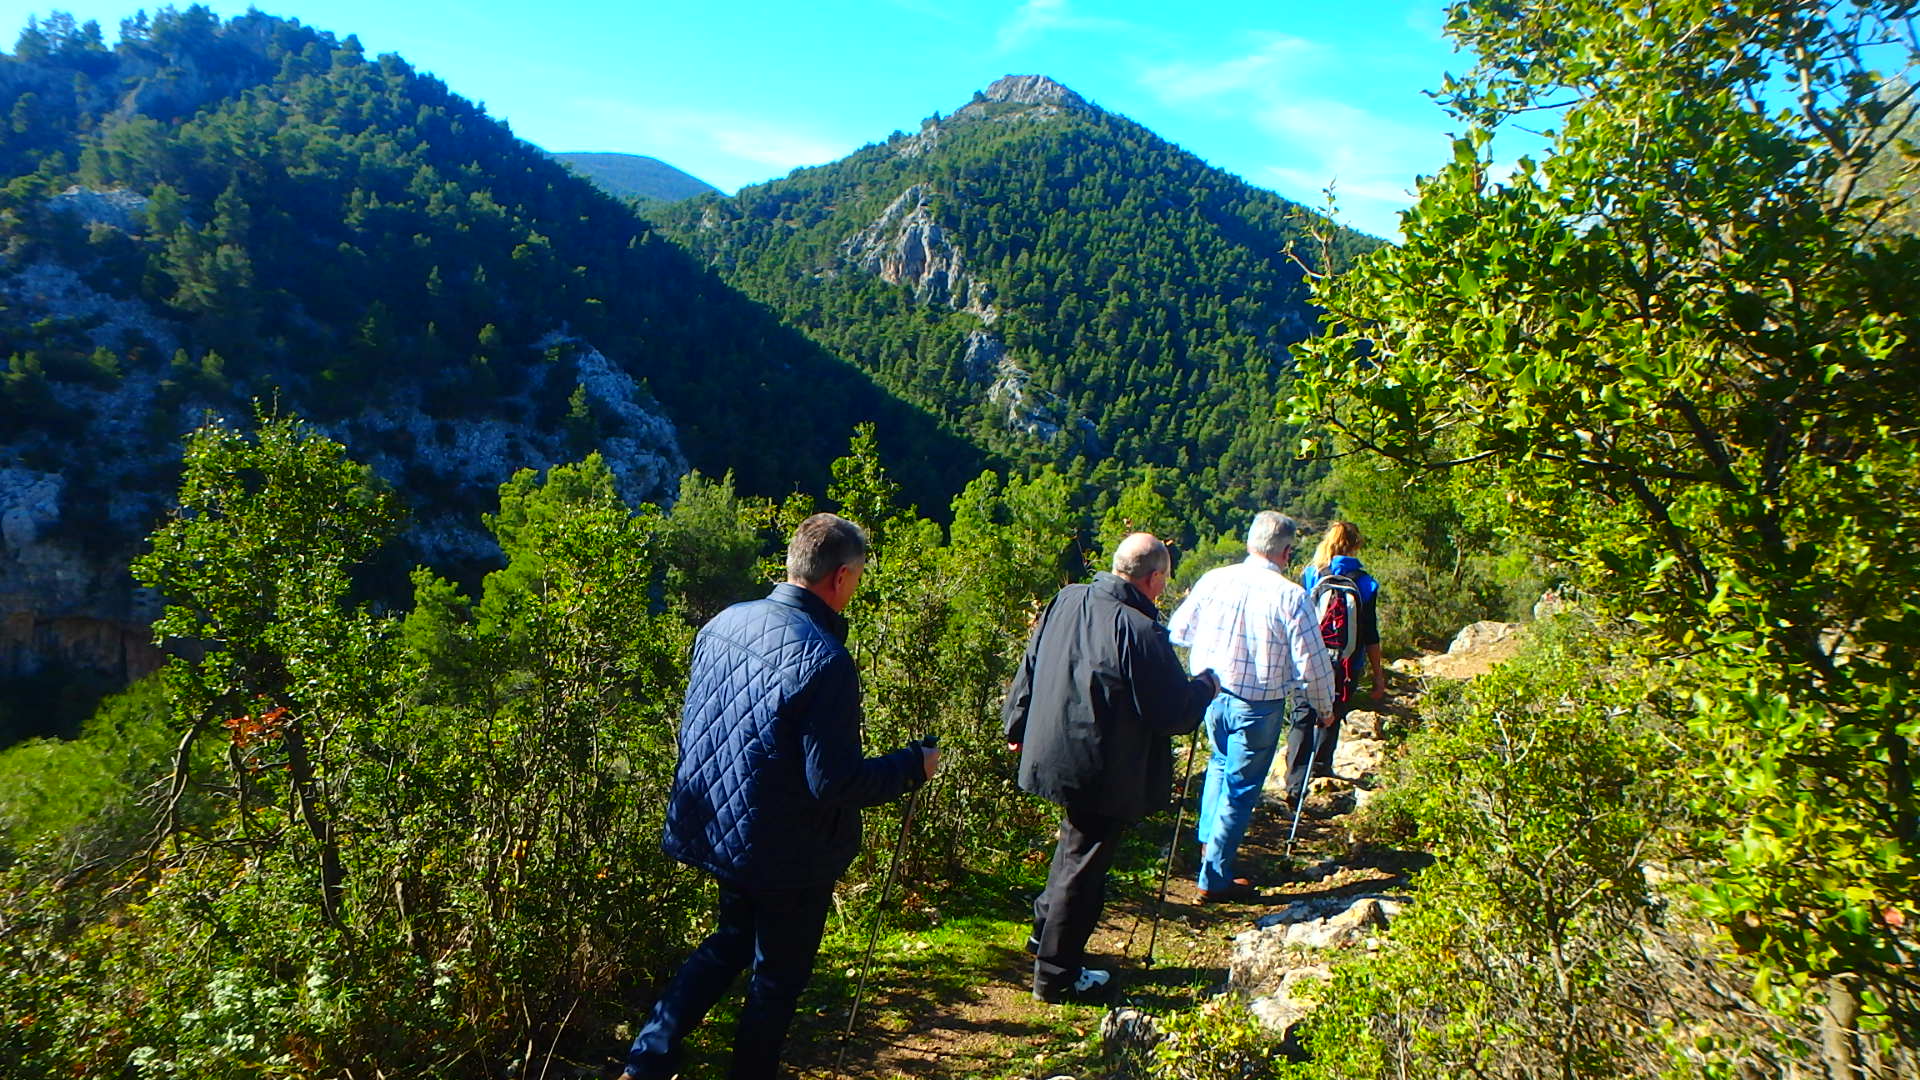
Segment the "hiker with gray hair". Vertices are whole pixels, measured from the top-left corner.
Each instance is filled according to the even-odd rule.
[[[939,762],[938,750],[911,745],[874,758],[862,755],[860,685],[854,661],[844,646],[848,625],[841,615],[863,575],[869,545],[864,530],[835,514],[819,513],[801,522],[788,548],[786,581],[764,598],[728,607],[704,626],[695,641],[679,736],[679,759],[668,805],[663,846],[669,856],[712,875],[717,880],[718,924],[667,984],[632,1046],[625,1073],[630,1079],[677,1076],[683,1042],[745,968],[751,970],[736,1027],[729,1076],[737,1080],[773,1078],[799,995],[809,980],[837,881],[853,860],[860,842],[860,808],[883,804],[927,782]]]
[[[1250,880],[1236,875],[1237,853],[1282,737],[1303,742],[1312,725],[1334,723],[1334,674],[1304,587],[1284,576],[1298,530],[1294,520],[1276,511],[1256,513],[1246,536],[1247,557],[1241,563],[1207,571],[1175,612],[1169,627],[1173,643],[1190,648],[1189,663],[1194,670],[1210,669],[1219,676],[1220,692],[1207,709],[1204,726],[1212,750],[1197,816],[1197,832],[1202,851],[1198,882],[1202,902],[1254,899],[1258,890]]]
[[[1085,948],[1103,909],[1106,877],[1126,825],[1170,804],[1173,756],[1170,737],[1192,731],[1219,684],[1208,672],[1188,678],[1171,646],[1155,605],[1171,572],[1171,557],[1165,545],[1150,534],[1135,532],[1122,540],[1114,553],[1111,573],[1097,573],[1092,583],[1069,585],[1058,593],[1035,625],[1003,708],[1005,739],[1020,755],[1021,788],[1061,805],[1063,814],[1046,888],[1034,902],[1032,994],[1045,1002],[1083,1002],[1103,999],[1110,990],[1111,972],[1087,967]]]

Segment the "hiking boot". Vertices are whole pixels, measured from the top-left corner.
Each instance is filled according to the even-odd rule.
[[[1073,984],[1046,991],[1035,989],[1032,996],[1037,1000],[1052,1004],[1084,1004],[1104,1002],[1112,991],[1111,976],[1108,971],[1083,967]]]
[[[1220,903],[1245,903],[1254,902],[1259,899],[1259,890],[1245,879],[1236,879],[1223,888],[1215,890],[1200,889],[1197,895],[1202,904]]]

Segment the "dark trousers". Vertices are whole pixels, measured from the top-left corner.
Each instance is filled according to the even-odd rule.
[[[670,1078],[678,1067],[683,1041],[731,986],[736,975],[751,964],[752,971],[735,1034],[730,1075],[735,1080],[773,1078],[799,995],[809,979],[832,899],[831,884],[803,889],[740,891],[723,884],[719,888],[719,926],[691,954],[657,1000],[628,1057],[628,1072],[647,1078]]]
[[[1049,995],[1072,985],[1084,965],[1086,944],[1097,925],[1103,908],[1107,873],[1115,858],[1120,835],[1127,823],[1122,819],[1068,808],[1063,817],[1046,887],[1034,903],[1034,936],[1039,944],[1034,963],[1033,991]]]
[[[1311,767],[1313,775],[1331,775],[1332,763],[1339,736],[1339,721],[1328,727],[1318,727],[1319,715],[1310,707],[1302,705],[1293,714],[1288,728],[1286,754],[1286,797],[1291,802],[1298,799]],[[1311,764],[1308,759],[1310,749],[1312,753]]]

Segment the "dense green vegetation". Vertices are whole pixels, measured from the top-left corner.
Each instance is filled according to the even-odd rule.
[[[1635,624],[1633,676],[1489,689],[1473,708],[1497,727],[1436,736],[1427,749],[1465,772],[1433,767],[1424,781],[1447,794],[1418,818],[1459,857],[1400,954],[1355,979],[1383,988],[1372,1012],[1314,1045],[1348,1047],[1324,1075],[1400,1075],[1472,1068],[1481,1075],[1662,1075],[1663,1063],[1619,1038],[1618,1025],[1674,1023],[1692,1068],[1768,1076],[1815,1045],[1829,1076],[1898,1075],[1913,1065],[1920,1014],[1914,899],[1920,892],[1920,808],[1913,777],[1920,519],[1919,295],[1911,268],[1920,239],[1898,228],[1914,168],[1905,86],[1875,66],[1914,63],[1914,5],[1656,4],[1632,10],[1571,0],[1514,5],[1471,1],[1452,8],[1449,29],[1479,60],[1444,96],[1469,127],[1450,165],[1424,183],[1401,244],[1317,288],[1333,331],[1306,346],[1295,410],[1330,425],[1340,444],[1496,497],[1458,502],[1554,561],[1594,611]],[[1718,1028],[1713,1003],[1639,1001],[1626,921],[1661,933],[1691,918],[1716,926],[1760,1006],[1793,1018],[1786,1033]],[[1552,153],[1496,183],[1486,155],[1490,131],[1550,116]],[[1492,848],[1460,814],[1462,778],[1511,801],[1464,801],[1513,821],[1562,821],[1556,836],[1514,833]],[[1564,773],[1617,778],[1594,792],[1556,792],[1505,746],[1572,753]],[[1497,974],[1460,957],[1459,934],[1488,935],[1496,953],[1554,960]],[[1653,858],[1670,859],[1672,919],[1640,897],[1635,879]],[[1632,681],[1680,689],[1593,711]],[[1495,877],[1522,856],[1545,884],[1531,892]],[[1562,894],[1583,899],[1551,923],[1535,923]],[[1654,755],[1626,728],[1665,733]],[[1563,694],[1568,715],[1540,709]]]
[[[722,197],[689,200],[658,212],[664,226],[737,286],[895,391],[1016,462],[1054,464],[1108,492],[1155,466],[1187,538],[1241,528],[1247,512],[1297,501],[1317,467],[1295,458],[1292,439],[1271,408],[1288,370],[1288,348],[1309,334],[1314,317],[1298,257],[1321,261],[1320,251],[1304,241],[1313,214],[1204,163],[1124,118],[1084,105],[1029,104],[977,95],[974,104],[836,162]],[[989,387],[1005,374],[988,361],[967,362],[969,337],[985,328],[999,341],[1061,430],[1050,438],[1009,427],[1005,400],[990,400]],[[924,202],[918,243],[956,260],[944,280],[890,284],[864,263],[893,256],[906,220]],[[1375,242],[1340,230],[1319,269],[1335,269]]]
[[[619,432],[582,408],[575,379],[537,377],[556,357],[549,334],[569,332],[602,350],[664,405],[693,464],[716,474],[731,468],[750,491],[818,490],[855,417],[876,420],[903,451],[910,491],[941,503],[979,466],[979,456],[774,319],[656,236],[642,219],[395,55],[368,59],[357,42],[254,11],[226,22],[199,6],[128,19],[111,49],[96,25],[57,15],[29,26],[0,68],[13,119],[0,138],[0,231],[15,269],[46,259],[75,267],[102,293],[141,300],[177,326],[182,348],[167,354],[152,341],[99,347],[82,326],[29,309],[0,313],[0,355],[12,355],[0,392],[0,416],[17,432],[44,429],[56,461],[89,420],[52,404],[48,380],[112,385],[137,373],[163,378],[151,418],[163,446],[177,436],[180,405],[200,401],[233,413],[254,395],[274,395],[322,420],[406,401],[449,423],[494,416],[544,430],[576,425],[587,445]],[[73,186],[145,197],[124,227],[80,222],[48,200]],[[407,478],[416,496],[437,496],[431,475]]]
[[[804,495],[776,504],[692,475],[673,510],[622,504],[600,459],[512,478],[487,522],[508,558],[474,596],[422,569],[410,613],[377,612],[351,599],[351,574],[395,531],[397,499],[335,443],[295,420],[264,418],[253,433],[216,423],[190,436],[178,518],[158,530],[136,572],[170,599],[157,633],[203,645],[109,709],[75,743],[31,742],[0,755],[0,1010],[25,1022],[0,1027],[0,1068],[14,1076],[120,1068],[210,1077],[377,1070],[387,1075],[496,1075],[530,1040],[595,1055],[637,992],[677,959],[706,902],[704,878],[667,863],[657,844],[692,620],[764,588],[786,532],[813,507]],[[875,553],[850,615],[866,688],[869,745],[888,746],[932,732],[969,768],[932,788],[917,813],[925,837],[908,872],[928,886],[1019,866],[1047,827],[1041,807],[1017,793],[998,747],[998,701],[1035,606],[1066,579],[1071,537],[1090,527],[1055,473],[1027,481],[985,472],[952,505],[952,533],[902,507],[866,426],[828,489],[834,504],[874,524]],[[856,897],[879,872],[889,847],[871,843],[850,884]],[[898,829],[897,807],[870,815],[875,836]]]

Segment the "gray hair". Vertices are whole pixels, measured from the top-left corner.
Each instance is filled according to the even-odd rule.
[[[865,560],[869,547],[867,535],[859,526],[835,514],[823,512],[812,515],[799,525],[789,545],[786,562],[788,581],[801,584],[815,584],[825,580],[841,567]]]
[[[1125,537],[1116,548],[1112,561],[1112,573],[1134,581],[1143,581],[1155,571],[1171,571],[1171,555],[1166,545],[1150,533],[1132,533]]]
[[[1257,513],[1247,532],[1246,545],[1252,551],[1275,560],[1293,546],[1298,526],[1293,519],[1284,514],[1271,510]]]

